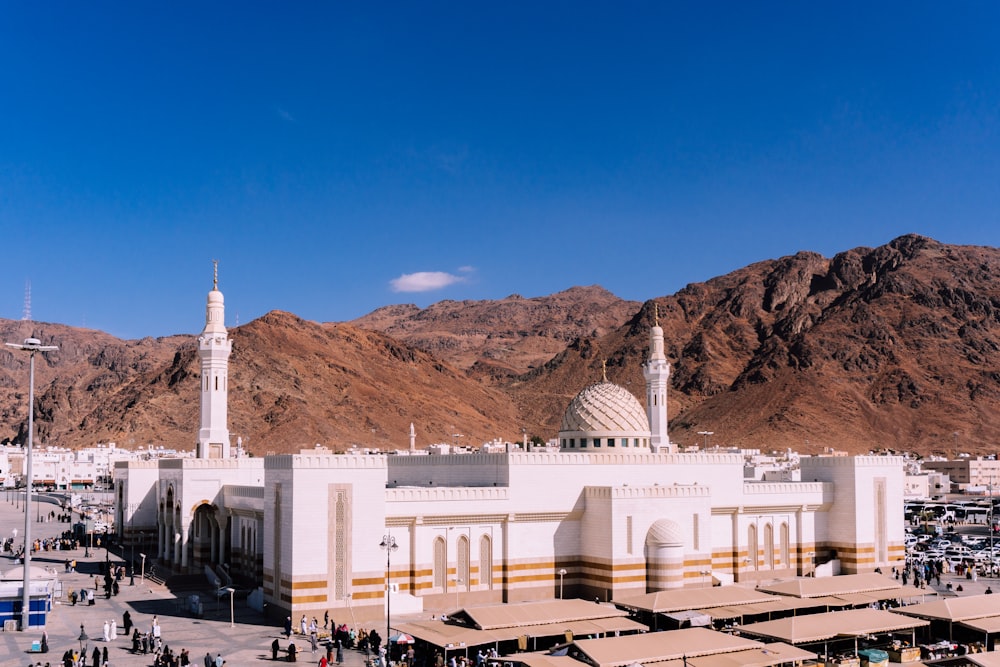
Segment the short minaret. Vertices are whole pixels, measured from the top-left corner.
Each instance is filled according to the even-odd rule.
[[[197,448],[197,458],[230,458],[230,436],[227,425],[228,395],[228,361],[232,348],[224,322],[224,298],[218,287],[218,262],[214,261],[213,289],[208,293],[205,328],[197,340],[201,372],[200,426]]]
[[[409,429],[409,452],[415,452],[415,428],[413,423],[411,422]]]
[[[643,367],[643,372],[646,383],[647,404],[646,408],[651,436],[650,447],[654,453],[672,453],[673,449],[669,441],[668,428],[667,393],[670,371],[670,366],[665,357],[663,330],[658,324],[658,307],[654,302],[654,325],[650,331],[649,355]]]

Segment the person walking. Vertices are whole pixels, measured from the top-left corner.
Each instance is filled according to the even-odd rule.
[[[286,619],[284,629],[286,637],[290,638],[292,630],[292,621],[291,616],[287,616]]]
[[[124,631],[125,635],[131,635],[132,622],[130,613],[127,609],[123,614],[123,623]]]
[[[276,637],[271,644],[272,660],[277,662],[277,656],[279,649],[279,641]]]
[[[111,641],[115,641],[117,637],[117,623],[116,619],[111,619],[110,624],[110,630],[109,635]]]
[[[336,649],[336,661],[337,665],[342,665],[344,660],[344,656],[342,643],[338,639]]]
[[[203,662],[204,667],[214,667],[214,661],[212,657],[209,652],[206,652]]]

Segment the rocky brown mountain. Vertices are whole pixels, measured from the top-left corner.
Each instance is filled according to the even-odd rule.
[[[879,248],[856,248],[829,258],[807,252],[755,264],[640,305],[622,301],[598,287],[574,288],[546,298],[442,303],[425,309],[390,305],[352,323],[313,323],[279,311],[232,330],[230,428],[254,453],[293,451],[319,443],[341,450],[353,444],[405,448],[409,422],[416,423],[418,447],[435,441],[475,444],[491,438],[554,437],[565,405],[583,386],[598,379],[605,359],[610,377],[644,400],[641,368],[656,304],[672,368],[670,406],[672,439],[683,444],[702,443],[698,431],[713,431],[711,443],[815,452],[827,447],[857,452],[886,448],[931,452],[993,453],[1000,429],[1000,252],[993,248],[945,245],[920,236],[905,236]],[[0,320],[0,335],[12,342],[33,335],[61,346],[58,352],[38,357],[36,372],[37,442],[77,447],[111,440],[128,447],[151,444],[191,449],[196,435],[198,370],[194,335],[124,342],[102,333],[57,325]],[[21,440],[26,429],[27,355],[3,349],[0,354],[0,438]]]
[[[468,301],[441,301],[423,309],[410,305],[386,306],[353,321],[354,326],[380,331],[412,346],[424,350],[457,367],[483,378],[505,379],[528,371],[552,358],[578,337],[601,337],[620,327],[639,307],[640,303],[623,300],[599,286],[572,288],[552,295],[530,298],[512,295],[500,300]]]
[[[814,453],[828,447],[858,453],[880,448],[905,449],[925,453],[994,453],[1000,434],[1000,251],[994,248],[946,245],[911,234],[879,248],[856,248],[829,259],[807,252],[759,263],[655,300],[673,368],[670,399],[671,440],[685,444],[702,444],[698,431],[713,431],[713,442],[770,450],[788,448]],[[622,328],[602,338],[577,341],[550,362],[511,385],[532,430],[548,433],[559,426],[555,416],[584,377],[597,378],[602,358],[608,359],[609,377],[640,395],[644,386],[640,368],[654,306],[649,302]]]

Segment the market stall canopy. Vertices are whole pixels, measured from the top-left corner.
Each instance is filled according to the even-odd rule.
[[[983,653],[967,654],[964,658],[980,667],[1000,667],[1000,651],[994,651]]]
[[[569,650],[571,656],[576,652],[582,655],[585,662],[596,667],[625,667],[634,663],[645,665],[673,660],[682,660],[686,655],[689,664],[694,657],[724,653],[765,648],[765,643],[704,628],[685,629],[628,636],[574,641]]]
[[[899,609],[899,613],[920,618],[938,620],[945,620],[955,622],[1000,615],[1000,595],[985,594],[979,595],[947,598],[931,602],[903,607]]]
[[[577,660],[565,655],[553,655],[546,653],[520,653],[515,656],[504,659],[504,662],[510,662],[523,665],[527,667],[585,667]]]
[[[1000,615],[987,617],[960,622],[959,625],[975,630],[989,634],[1000,633]]]
[[[450,615],[450,620],[457,624],[484,630],[565,622],[627,616],[627,612],[618,609],[614,607],[578,599],[549,600],[491,605],[464,609]]]
[[[627,618],[627,612],[608,606],[580,600],[550,601],[496,605],[464,609],[447,620],[416,621],[407,623],[393,624],[396,629],[439,647],[458,646],[476,646],[517,639],[519,637],[548,637],[570,633],[574,636],[600,635],[617,632],[622,633],[646,632],[649,627]]]
[[[714,619],[728,619],[779,612],[792,611],[800,609],[812,609],[822,607],[839,606],[844,603],[838,598],[832,597],[808,598],[798,598],[783,596],[768,596],[771,598],[766,602],[732,606],[716,607],[701,609],[699,611],[710,616]]]
[[[799,616],[741,626],[740,631],[745,634],[776,639],[793,644],[816,642],[843,636],[860,636],[912,629],[929,625],[928,621],[910,618],[892,612],[874,609],[849,610]]]
[[[761,648],[687,659],[689,667],[770,667],[781,664],[816,659],[817,654],[780,642],[766,644]]]
[[[765,603],[774,599],[773,595],[735,586],[709,587],[683,589],[675,589],[622,598],[613,600],[615,605],[635,610],[656,613],[667,613],[713,607],[732,606],[756,603]]]
[[[908,587],[905,592],[903,586],[899,581],[881,574],[870,573],[868,574],[842,575],[833,577],[801,578],[780,581],[770,584],[759,586],[757,590],[773,594],[804,598],[845,595],[859,593],[868,593],[876,591],[901,591],[900,597],[914,597],[909,593],[916,589]]]

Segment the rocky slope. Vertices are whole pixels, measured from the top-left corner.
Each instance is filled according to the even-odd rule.
[[[994,248],[944,245],[920,236],[904,236],[879,249],[857,248],[828,259],[809,252],[753,265],[707,282],[689,285],[675,295],[655,299],[673,367],[670,398],[671,439],[688,445],[703,441],[697,431],[714,431],[713,442],[771,449],[791,448],[814,452],[830,447],[856,452],[885,448],[932,452],[994,453],[1000,434],[1000,253]],[[550,433],[559,424],[554,417],[584,377],[597,378],[602,358],[608,358],[609,376],[641,396],[643,385],[640,367],[653,314],[650,301],[622,328],[606,337],[578,342],[512,386],[532,429]]]
[[[317,324],[279,311],[232,330],[230,428],[254,453],[293,451],[321,443],[338,450],[354,444],[405,447],[409,422],[416,423],[419,447],[435,441],[475,443],[496,437],[520,439],[522,432],[554,438],[564,407],[581,388],[600,377],[602,360],[607,360],[609,377],[644,400],[641,367],[656,302],[673,370],[670,395],[671,439],[686,445],[701,441],[698,431],[713,431],[712,443],[816,452],[827,446],[859,453],[884,447],[930,452],[994,452],[1000,435],[1000,250],[951,245],[909,235],[878,248],[855,248],[828,259],[810,252],[755,264],[640,305],[620,300],[599,288],[574,288],[546,298],[443,303],[421,310],[411,306],[388,306],[349,324]],[[57,325],[0,320],[0,336],[11,342],[33,335],[60,346],[59,352],[38,357],[36,391],[38,442],[76,447],[107,441],[192,448],[198,423],[198,370],[194,335],[124,342],[102,333]],[[0,438],[22,440],[26,415],[27,357],[4,349],[0,351]]]
[[[500,300],[470,301],[441,301],[421,310],[413,304],[386,306],[353,321],[352,325],[382,332],[482,378],[504,379],[528,371],[552,358],[578,337],[601,337],[616,329],[638,309],[640,303],[623,300],[598,286],[572,288],[549,296],[530,298],[512,295]]]

